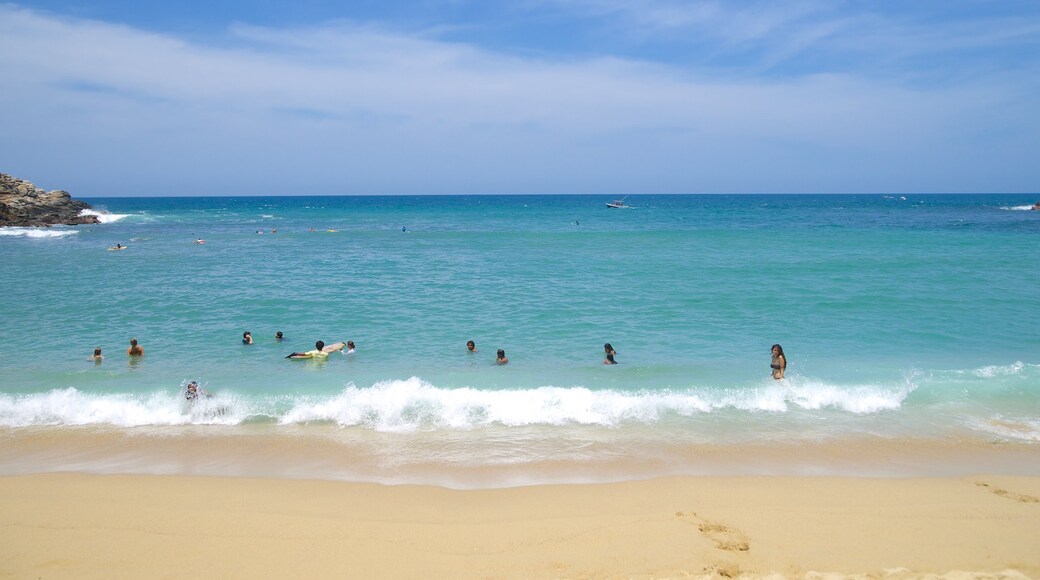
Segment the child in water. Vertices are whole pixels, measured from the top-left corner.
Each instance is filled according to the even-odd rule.
[[[185,399],[194,404],[200,396],[207,398],[211,395],[200,387],[199,387],[196,381],[191,381],[187,386],[185,392]]]

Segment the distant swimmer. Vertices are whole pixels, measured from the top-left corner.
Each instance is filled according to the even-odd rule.
[[[606,357],[602,364],[607,364],[612,365],[617,363],[614,358],[616,352],[613,348],[609,342],[604,345],[604,349]]]
[[[771,361],[772,377],[776,380],[783,380],[787,364],[785,355],[781,345],[779,344],[774,344],[771,348],[772,357]]]
[[[110,251],[118,251],[127,249],[127,246],[123,246],[119,243],[118,243],[114,246],[112,246],[107,249]]]
[[[197,238],[197,239],[193,241],[193,244],[197,244],[202,245],[200,244],[204,244],[207,242],[205,240],[201,238]]]
[[[282,331],[277,331],[275,337],[276,341],[282,342],[283,338],[284,338],[283,333]]]
[[[243,334],[242,341],[243,344],[249,345],[253,344],[253,339],[250,332],[246,330]]]
[[[342,350],[347,344],[343,342],[339,342],[326,346],[323,341],[319,340],[315,342],[315,349],[301,353],[294,352],[286,356],[287,359],[326,359],[330,353]]]
[[[130,346],[127,350],[127,355],[134,357],[141,356],[145,353],[143,347],[139,345],[136,338],[130,338]]]
[[[466,345],[468,352],[473,353],[477,352],[477,349],[474,341],[472,340],[468,340],[470,341],[467,341]]]
[[[406,226],[402,226],[401,230],[403,233],[407,233],[407,228]]]
[[[272,234],[276,234],[277,233],[277,229],[276,228],[272,228],[271,232]]]
[[[326,230],[328,231],[326,232],[331,233],[335,233],[339,230],[332,228],[330,228]]]
[[[496,363],[499,365],[503,365],[508,364],[509,361],[505,354],[505,351],[502,349],[498,349],[496,359]]]
[[[102,354],[102,348],[97,346],[94,350],[93,356],[89,359],[94,361],[99,364],[104,358]]]
[[[191,381],[187,386],[185,392],[185,399],[191,403],[195,403],[199,397],[209,398],[211,395],[206,391],[200,387],[198,385],[196,381]]]
[[[316,229],[314,227],[310,227],[308,231],[311,232],[316,232]]]
[[[346,343],[346,349],[345,354],[351,354],[355,353],[356,348],[354,342],[350,340],[349,339]]]
[[[263,234],[263,231],[261,230],[256,230],[256,234],[261,235]]]

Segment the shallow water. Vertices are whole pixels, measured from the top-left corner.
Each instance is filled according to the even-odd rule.
[[[655,456],[658,471],[696,449],[867,441],[1012,446],[1033,454],[1040,443],[1040,289],[1040,212],[1029,211],[1029,195],[630,196],[631,210],[607,209],[599,196],[156,198],[87,200],[105,212],[105,224],[48,229],[2,228],[4,349],[0,349],[0,424],[9,440],[81,436],[86,432],[147,433],[182,439],[202,428],[207,437],[293,437],[296,429],[378,466],[439,465],[469,470],[508,464],[513,473],[553,463],[566,472],[594,471],[606,457],[622,466],[634,454]],[[286,353],[311,349],[316,339],[356,341],[356,354],[333,353],[326,362],[284,360]],[[769,346],[781,342],[789,358],[788,378],[778,384],[769,377]],[[188,380],[197,380],[213,397],[192,407],[180,394]],[[0,472],[21,472],[34,461],[17,454],[0,459]],[[147,349],[142,360],[129,361],[124,350],[131,335]],[[618,366],[602,365],[605,341],[617,349]],[[497,348],[506,349],[510,365],[494,365]],[[94,346],[104,347],[104,362],[88,361]],[[256,344],[241,345],[244,330],[251,330]],[[358,450],[367,432],[378,442]],[[123,252],[105,250],[116,242],[130,247]],[[479,346],[474,355],[464,349],[470,338]]]

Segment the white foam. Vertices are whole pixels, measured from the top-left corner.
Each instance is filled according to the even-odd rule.
[[[1005,440],[1040,441],[1040,419],[1030,418],[1013,419],[998,415],[988,420],[969,420],[969,427],[995,435]]]
[[[833,409],[858,414],[865,414],[898,409],[912,389],[911,384],[895,389],[872,386],[837,387],[818,382],[787,379],[780,383],[756,388],[711,390],[695,389],[629,393],[610,390],[596,391],[583,387],[544,387],[506,391],[487,391],[467,388],[440,389],[416,377],[405,380],[383,381],[367,389],[350,385],[339,395],[319,401],[301,401],[279,419],[282,424],[329,421],[342,425],[368,426],[381,431],[398,431],[431,428],[471,428],[489,424],[513,426],[574,424],[612,426],[628,422],[656,423],[666,415],[694,416],[724,409],[782,413],[798,409],[814,410]]]
[[[59,238],[79,233],[78,230],[43,228],[17,227],[2,227],[0,230],[0,236],[22,236],[32,238]]]
[[[0,395],[0,425],[12,427],[35,425],[80,425],[103,424],[125,427],[149,425],[212,424],[237,424],[257,416],[275,417],[281,425],[324,421],[391,432],[433,429],[471,429],[489,425],[521,426],[532,425],[589,425],[613,427],[624,424],[654,424],[667,417],[696,417],[724,410],[777,413],[824,409],[855,414],[871,414],[900,408],[913,386],[837,386],[798,377],[756,386],[721,389],[699,388],[628,392],[552,386],[511,390],[449,389],[437,387],[417,377],[402,380],[386,380],[363,389],[351,384],[339,393],[327,396],[302,396],[272,400],[224,394],[200,400],[194,405],[186,404],[182,393],[155,392],[148,394],[88,394],[69,388],[28,395]]]
[[[1023,362],[1019,361],[1009,365],[995,365],[987,366],[972,370],[967,372],[981,378],[992,378],[1000,376],[1010,376],[1020,374],[1027,367]]]
[[[1001,210],[1010,211],[1026,211],[1033,210],[1034,206],[1030,205],[1023,205],[1021,206],[1004,206],[1000,207]]]
[[[130,214],[113,214],[106,211],[102,211],[87,209],[85,209],[80,212],[80,216],[92,215],[97,217],[100,223],[106,224],[115,222],[121,220],[130,216]]]
[[[207,400],[204,405],[189,405],[181,397],[159,392],[141,395],[121,394],[85,394],[72,387],[38,394],[22,395],[0,395],[0,425],[11,427],[22,427],[38,425],[111,425],[119,427],[130,427],[150,425],[217,424],[237,424],[243,419],[228,412],[220,412],[231,407],[216,399]]]

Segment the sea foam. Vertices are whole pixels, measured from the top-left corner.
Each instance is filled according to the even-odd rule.
[[[1010,211],[1026,211],[1033,210],[1035,206],[1029,205],[1023,205],[1021,206],[1004,206],[1000,207],[1001,210]]]
[[[350,384],[340,394],[317,401],[300,401],[278,420],[284,424],[325,421],[347,426],[366,426],[382,431],[413,430],[427,428],[449,428],[464,429],[493,424],[512,426],[537,425],[585,425],[616,426],[626,423],[654,424],[667,416],[694,417],[722,410],[781,413],[797,410],[815,410],[828,409],[856,414],[868,414],[899,408],[912,389],[910,384],[893,388],[874,386],[841,387],[803,379],[789,379],[779,383],[743,389],[707,389],[697,388],[628,392],[571,387],[546,386],[528,389],[490,391],[467,388],[440,389],[417,377],[404,380],[383,381],[365,389]]]
[[[80,212],[80,216],[92,215],[97,217],[100,223],[105,224],[119,221],[130,216],[130,214],[114,214],[106,211],[102,211],[87,209],[85,209]]]
[[[0,236],[22,236],[32,238],[59,238],[79,233],[79,230],[19,227],[2,227],[0,230]]]
[[[484,390],[472,388],[439,388],[417,377],[401,380],[386,380],[364,388],[349,384],[339,393],[324,396],[268,397],[223,393],[188,406],[180,392],[154,392],[147,394],[88,394],[71,387],[36,394],[0,395],[0,425],[10,427],[38,425],[107,425],[126,427],[147,425],[236,424],[263,418],[285,425],[327,421],[342,426],[356,426],[387,432],[438,429],[471,429],[489,425],[520,426],[588,425],[613,427],[625,424],[654,424],[667,417],[696,418],[720,411],[781,414],[801,410],[827,410],[858,415],[899,409],[913,387],[839,386],[798,378],[761,386],[722,389],[696,388],[638,391],[596,390],[581,386],[569,387],[548,386],[511,390]]]

